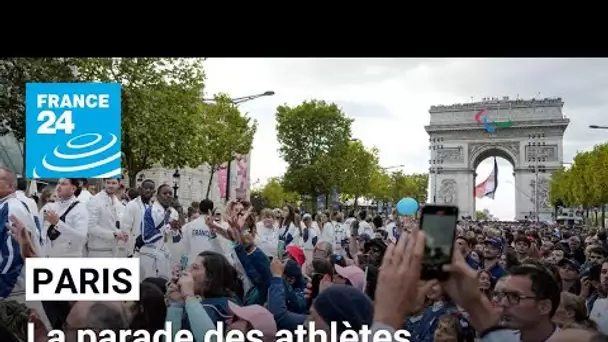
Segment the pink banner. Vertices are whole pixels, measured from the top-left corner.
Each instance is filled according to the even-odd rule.
[[[223,163],[217,171],[217,177],[220,196],[221,199],[225,198],[226,194],[226,187],[228,179],[227,178],[227,163]]]
[[[237,160],[237,182],[236,195],[237,199],[241,199],[246,200],[248,197],[248,172],[247,174],[248,166],[248,155],[241,155]]]

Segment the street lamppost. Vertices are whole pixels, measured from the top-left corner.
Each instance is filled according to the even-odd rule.
[[[430,164],[433,175],[433,180],[432,199],[434,204],[436,204],[437,186],[437,177],[438,173],[442,172],[443,168],[441,165],[443,164],[443,160],[442,156],[439,152],[444,148],[443,144],[444,138],[442,137],[435,138],[430,138],[429,140],[430,144],[429,149],[431,152],[431,158],[429,162]]]
[[[534,173],[534,193],[533,197],[535,222],[539,222],[540,203],[539,188],[539,173],[543,173],[546,172],[546,166],[542,163],[546,162],[546,157],[541,155],[541,147],[546,145],[544,133],[530,134],[529,137],[528,148],[530,152],[528,161],[530,170]]]
[[[590,126],[589,124],[589,128],[592,129],[608,129],[608,126],[591,125]]]
[[[270,91],[266,91],[263,93],[233,98],[230,99],[230,102],[237,105],[246,102],[262,97],[275,95],[275,93],[276,92],[268,90]],[[212,99],[206,98],[202,100],[205,102],[214,102],[215,100],[216,99]]]
[[[405,165],[401,164],[403,165],[396,165],[385,167],[379,167],[383,170],[389,170],[401,168],[405,167]]]
[[[245,96],[233,98],[229,99],[231,103],[236,105],[253,100],[259,98],[267,96],[271,96],[275,95],[275,91],[268,90],[263,93]],[[227,164],[226,175],[226,189],[225,198],[226,202],[230,202],[230,195],[231,165],[233,158],[232,156]],[[215,99],[205,98],[202,102],[215,102]]]
[[[179,182],[181,176],[178,169],[176,169],[173,175],[173,179],[174,185],[173,184],[174,195],[174,199],[177,199],[178,197]]]

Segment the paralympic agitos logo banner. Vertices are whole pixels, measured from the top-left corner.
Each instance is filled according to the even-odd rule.
[[[475,114],[474,118],[477,123],[483,125],[485,130],[489,133],[494,134],[496,133],[498,128],[507,128],[512,126],[512,120],[502,121],[494,121],[490,122],[485,108],[484,108]]]

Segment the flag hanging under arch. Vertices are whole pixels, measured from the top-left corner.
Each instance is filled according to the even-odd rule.
[[[494,166],[493,170],[490,175],[486,179],[486,180],[477,185],[474,190],[474,195],[478,198],[488,197],[494,199],[498,184],[498,170],[496,158],[494,158]]]

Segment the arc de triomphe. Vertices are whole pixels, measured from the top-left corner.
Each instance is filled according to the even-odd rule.
[[[477,181],[475,171],[480,162],[489,157],[501,157],[507,160],[513,165],[514,173],[516,219],[521,219],[535,212],[535,175],[533,157],[543,158],[542,165],[546,171],[538,174],[538,183],[539,219],[550,217],[552,211],[548,200],[549,178],[552,172],[561,167],[563,160],[563,134],[571,121],[562,114],[563,103],[562,98],[522,100],[510,100],[507,96],[500,99],[485,99],[481,102],[461,104],[432,106],[430,110],[430,125],[424,127],[430,137],[431,147],[431,162],[439,162],[430,166],[430,184],[431,194],[429,202],[435,197],[437,203],[457,205],[462,216],[475,216],[475,203],[474,188],[477,182],[483,181],[487,175],[481,175]],[[476,114],[483,109],[489,123],[499,122],[495,133],[489,133],[483,125],[475,121]],[[529,145],[533,136],[542,136],[542,142],[536,146]],[[504,185],[499,182],[497,192],[504,191]]]

